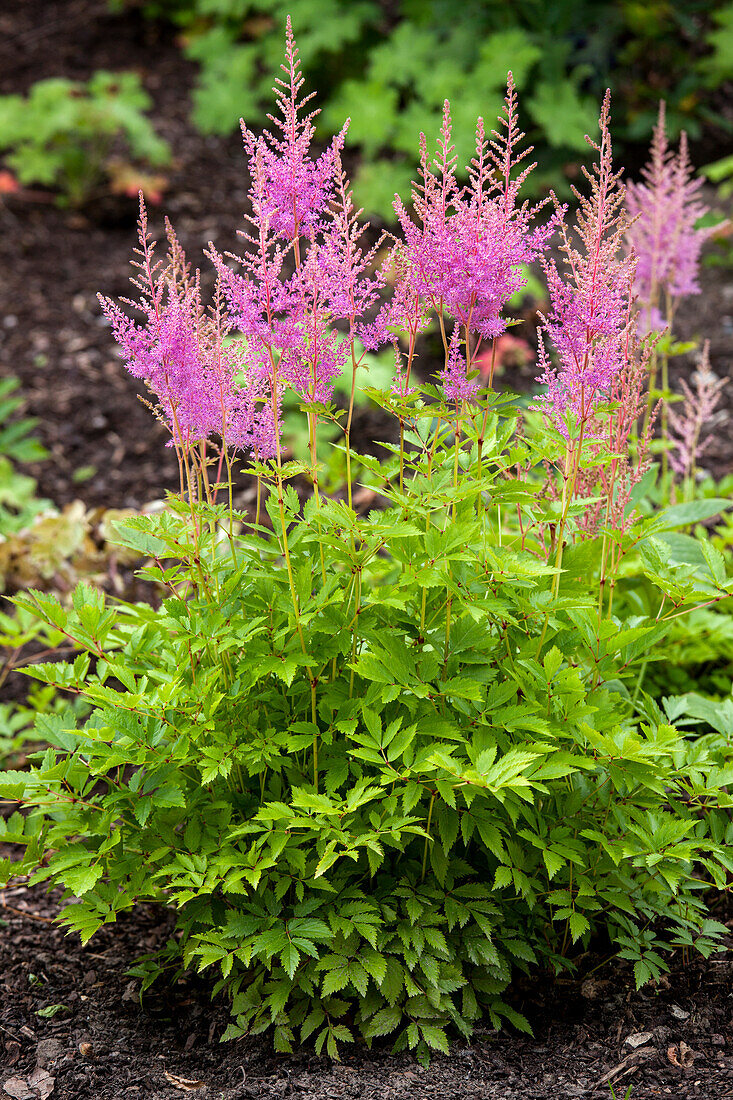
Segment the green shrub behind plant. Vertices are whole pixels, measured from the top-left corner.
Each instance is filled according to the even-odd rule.
[[[22,185],[35,184],[59,188],[63,200],[73,205],[81,205],[105,177],[115,143],[120,141],[132,158],[152,167],[167,164],[170,157],[169,146],[158,134],[144,113],[152,103],[135,72],[114,73],[98,71],[85,84],[58,77],[42,80],[33,85],[28,96],[8,95],[0,97],[0,150]]]
[[[583,136],[595,123],[595,103],[609,84],[619,95],[618,136],[631,145],[646,141],[652,130],[659,97],[666,98],[673,130],[684,127],[696,138],[704,127],[726,125],[708,103],[708,95],[733,77],[729,45],[733,6],[702,0],[693,3],[641,4],[576,0],[538,5],[531,0],[462,3],[458,20],[454,0],[402,0],[397,5],[358,0],[145,0],[143,8],[148,17],[169,20],[181,29],[185,53],[201,67],[192,102],[193,121],[205,132],[227,133],[237,129],[241,114],[250,125],[264,123],[269,105],[270,75],[279,63],[281,32],[288,14],[300,29],[300,48],[317,87],[329,97],[323,134],[349,114],[353,117],[349,141],[364,157],[356,179],[357,204],[392,221],[393,194],[406,192],[414,166],[414,133],[436,131],[444,97],[452,98],[459,152],[464,161],[469,156],[475,116],[493,117],[501,105],[505,72],[511,68],[518,88],[526,92],[532,139],[538,147],[541,171],[534,182],[567,190],[566,165],[574,166],[585,151]],[[115,9],[125,8],[125,0],[113,0]]]

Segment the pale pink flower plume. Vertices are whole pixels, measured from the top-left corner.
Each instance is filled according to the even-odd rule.
[[[672,405],[669,410],[669,436],[672,447],[669,453],[669,462],[672,469],[680,478],[687,480],[695,478],[699,461],[712,442],[711,429],[722,416],[718,408],[727,379],[717,377],[711,369],[709,354],[709,341],[705,341],[698,366],[692,377],[692,386],[683,378],[680,383],[684,399],[680,407]]]
[[[701,249],[715,230],[711,228],[698,228],[698,222],[709,209],[700,201],[699,192],[704,181],[694,178],[689,158],[686,134],[682,133],[677,152],[670,148],[666,132],[665,103],[660,101],[659,113],[652,140],[649,162],[642,171],[642,181],[627,183],[627,208],[630,220],[625,241],[637,256],[635,292],[643,306],[644,321],[647,328],[662,328],[668,321],[667,313],[677,299],[700,292],[698,280]]]

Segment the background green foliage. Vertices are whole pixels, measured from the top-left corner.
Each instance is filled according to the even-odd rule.
[[[150,108],[151,100],[141,84],[138,74],[131,72],[114,73],[98,71],[85,84],[61,78],[42,80],[33,85],[27,97],[16,95],[0,96],[0,151],[6,151],[5,160],[22,185],[35,184],[57,187],[64,201],[76,206],[83,203],[105,177],[115,146],[133,158],[152,166],[166,164],[171,156],[167,143],[158,136],[144,112]]]
[[[36,498],[36,480],[18,470],[18,464],[38,461],[46,456],[45,450],[31,434],[36,422],[33,418],[20,418],[15,415],[23,406],[23,399],[17,392],[20,383],[13,377],[0,378],[0,540],[5,541],[11,533],[18,531],[43,509],[45,502]]]
[[[23,405],[23,399],[17,392],[19,385],[17,378],[9,377],[0,380],[0,594],[5,588],[7,578],[5,566],[7,553],[18,533],[33,523],[49,504],[36,496],[36,480],[18,469],[18,465],[43,459],[48,454],[32,434],[36,420],[17,416]],[[14,763],[34,738],[33,730],[36,714],[49,708],[56,697],[55,689],[31,690],[28,704],[0,703],[0,766]],[[4,685],[17,657],[25,645],[41,636],[47,637],[45,626],[34,614],[23,610],[14,615],[12,606],[0,595],[0,689]]]
[[[476,116],[494,118],[500,105],[507,71],[511,69],[522,96],[522,117],[533,141],[544,150],[533,186],[561,186],[585,152],[583,134],[594,129],[597,102],[610,84],[615,96],[615,134],[628,144],[648,142],[660,97],[668,101],[668,122],[672,132],[684,126],[695,139],[705,127],[726,125],[709,102],[710,93],[733,76],[733,5],[707,0],[657,0],[653,2],[594,0],[514,0],[463,0],[458,19],[454,0],[402,0],[394,5],[367,0],[146,0],[143,7],[149,17],[173,21],[181,30],[186,54],[201,65],[193,96],[193,119],[202,130],[224,134],[236,128],[240,117],[253,124],[263,121],[270,99],[271,73],[278,68],[285,17],[290,13],[309,80],[328,106],[321,120],[324,135],[339,129],[346,115],[353,118],[349,142],[364,158],[356,179],[356,197],[369,211],[390,217],[394,191],[403,191],[414,168],[417,132],[436,133],[444,97],[451,98],[459,162],[468,160]]]
[[[27,463],[43,461],[49,455],[32,433],[37,420],[19,415],[24,403],[16,377],[0,379],[0,690],[8,686],[15,670],[38,654],[47,656],[69,651],[69,638],[27,609],[15,609],[5,594],[34,585],[68,592],[81,577],[99,582],[109,578],[110,557],[118,558],[119,547],[110,548],[106,541],[112,523],[128,513],[110,510],[99,516],[77,501],[60,512],[48,501],[38,497],[36,480],[22,470]],[[56,693],[55,689],[22,680],[16,675],[8,701],[0,702],[0,768],[19,764],[39,737],[34,730],[37,715],[67,712],[81,717],[84,707]]]

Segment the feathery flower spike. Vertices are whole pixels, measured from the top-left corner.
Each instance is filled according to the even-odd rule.
[[[682,133],[677,153],[670,149],[666,132],[665,104],[662,100],[653,136],[649,161],[642,171],[642,181],[627,183],[627,208],[630,219],[625,241],[637,256],[635,291],[643,307],[642,314],[646,328],[662,328],[669,320],[668,314],[678,298],[699,293],[698,273],[702,246],[714,232],[714,228],[697,228],[697,224],[708,208],[700,201],[699,192],[703,181],[694,177],[689,159],[686,134]]]
[[[685,399],[680,409],[672,405],[669,410],[669,435],[672,448],[669,454],[669,462],[674,473],[687,482],[694,481],[699,461],[712,442],[710,431],[720,416],[717,410],[727,379],[717,377],[711,369],[709,354],[709,341],[705,341],[697,368],[692,378],[692,386],[683,378],[680,384]]]
[[[613,169],[610,130],[610,93],[606,92],[599,120],[600,141],[585,138],[598,155],[592,171],[582,169],[591,189],[587,196],[573,189],[578,201],[574,244],[561,207],[557,206],[564,263],[562,273],[553,259],[543,259],[551,303],[547,316],[542,316],[538,356],[542,372],[538,379],[549,389],[539,407],[566,439],[584,432],[599,400],[609,397],[614,381],[625,361],[624,340],[634,268],[633,256],[619,257],[620,245],[627,227],[621,172]],[[551,361],[546,348],[547,341],[554,347],[558,362]]]

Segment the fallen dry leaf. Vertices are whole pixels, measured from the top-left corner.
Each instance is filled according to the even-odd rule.
[[[632,1033],[625,1039],[625,1044],[635,1049],[648,1043],[653,1039],[653,1032]]]
[[[3,1091],[14,1100],[35,1100],[35,1095],[29,1086],[25,1078],[14,1076],[5,1081],[3,1087]]]
[[[28,1083],[34,1091],[39,1100],[46,1100],[54,1090],[55,1084],[55,1079],[43,1068],[37,1067],[33,1072],[28,1079]]]
[[[691,1066],[697,1054],[682,1040],[679,1045],[679,1057],[681,1064],[685,1067]]]
[[[679,1046],[675,1044],[669,1046],[667,1050],[667,1056],[669,1061],[680,1068],[688,1068],[693,1064],[696,1054],[684,1041],[680,1041]]]
[[[164,1073],[165,1078],[176,1088],[182,1091],[191,1092],[204,1087],[205,1082],[201,1080],[197,1080],[189,1079],[170,1073],[166,1070]]]

